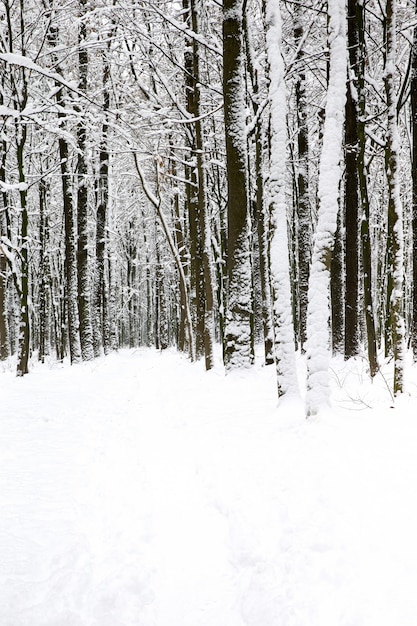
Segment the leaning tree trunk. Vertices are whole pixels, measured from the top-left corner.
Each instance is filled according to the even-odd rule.
[[[227,264],[228,281],[224,355],[226,370],[248,366],[253,362],[253,350],[251,320],[252,310],[252,284],[249,233],[247,154],[245,119],[245,100],[243,64],[243,35],[242,31],[243,9],[243,0],[224,0],[223,7],[223,83],[228,191],[227,213],[228,219]]]
[[[346,21],[344,0],[328,0],[328,23],[330,52],[329,77],[323,134],[323,144],[320,162],[318,196],[319,200],[318,215],[318,222],[315,235],[310,279],[307,327],[308,334],[307,349],[307,380],[306,411],[307,417],[316,414],[329,403],[330,390],[328,369],[330,356],[329,317],[330,266],[334,242],[339,204],[339,188],[341,173],[344,115],[346,92],[346,73],[347,59],[345,26]]]

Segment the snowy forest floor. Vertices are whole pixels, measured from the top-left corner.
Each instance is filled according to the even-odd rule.
[[[417,369],[407,365],[408,392],[393,404],[389,391],[390,366],[370,384],[364,360],[332,362],[332,409],[314,420],[304,420],[302,400],[277,407],[274,369],[259,366],[225,377],[221,366],[206,374],[201,363],[191,364],[176,352],[141,349],[125,351],[72,367],[52,362],[33,365],[33,371],[21,380],[15,377],[11,363],[0,369],[0,625],[5,626],[364,626],[414,626],[417,622]]]

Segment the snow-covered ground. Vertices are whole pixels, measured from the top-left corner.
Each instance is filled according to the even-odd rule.
[[[0,371],[0,626],[370,626],[417,625],[417,370],[407,367],[408,392],[393,405],[389,390],[389,369],[371,385],[367,379],[365,362],[332,361],[332,410],[306,422],[302,402],[290,401],[277,408],[274,369],[259,367],[225,377],[220,366],[206,375],[201,362],[193,365],[173,351],[129,350],[82,365],[33,364],[33,372],[19,380],[9,366]]]

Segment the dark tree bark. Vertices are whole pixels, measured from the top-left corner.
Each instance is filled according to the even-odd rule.
[[[2,189],[0,195],[0,360],[4,360],[8,358],[10,352],[9,347],[9,342],[7,318],[7,257],[3,249],[1,238],[8,237],[7,219],[8,211],[8,194]],[[0,181],[5,183],[7,145],[6,136],[4,133],[1,143],[0,172]],[[3,105],[3,91],[0,87],[0,105]],[[2,80],[2,88],[4,85],[4,80]]]
[[[253,351],[251,321],[252,309],[252,286],[248,220],[249,213],[248,206],[247,160],[245,121],[245,95],[244,90],[242,26],[243,8],[243,0],[225,0],[223,4],[223,83],[228,189],[228,203],[227,207],[228,223],[227,261],[228,281],[228,300],[227,305],[224,354],[226,368],[231,369],[250,365],[253,361]]]
[[[49,348],[50,344],[49,335],[50,314],[48,300],[50,285],[49,257],[47,250],[49,239],[49,225],[47,211],[47,199],[48,195],[46,183],[42,180],[39,185],[39,244],[40,248],[39,255],[39,271],[40,275],[39,284],[39,344],[38,359],[43,363],[46,356],[50,352]]]
[[[387,109],[387,126],[385,155],[388,190],[388,223],[387,256],[387,333],[390,337],[394,359],[394,373],[393,390],[395,396],[403,392],[404,366],[404,324],[402,307],[403,285],[403,244],[402,207],[400,198],[399,179],[399,156],[398,152],[399,140],[397,117],[397,99],[394,75],[396,56],[396,0],[386,0],[385,59],[385,67],[384,80]]]
[[[302,352],[304,352],[304,348],[307,337],[307,321],[308,291],[311,256],[311,244],[312,232],[309,190],[309,143],[307,117],[306,82],[304,51],[301,44],[304,34],[302,11],[301,5],[297,3],[294,6],[294,38],[297,51],[297,69],[295,89],[297,116],[297,145],[298,149],[297,176],[298,257],[298,313],[299,339]]]
[[[412,341],[413,359],[417,363],[417,26],[415,26],[413,32],[413,40],[411,54],[411,76],[410,89],[411,111],[412,152],[412,161],[411,165],[412,173],[412,222],[413,244],[413,278],[412,301],[412,330],[411,337]],[[417,16],[417,4],[415,10]]]
[[[7,260],[0,243],[0,360],[4,360],[8,358],[9,354],[8,346],[7,311],[6,289],[7,279]]]
[[[201,117],[200,72],[199,50],[197,41],[193,38],[193,80],[195,125],[195,136],[198,194],[197,192],[200,242],[204,296],[203,339],[206,370],[212,369],[214,362],[213,348],[214,344],[214,288],[212,271],[213,259],[211,244],[211,232],[209,210],[206,198],[206,185],[203,154],[203,133]],[[198,34],[199,30],[199,14],[201,10],[201,0],[191,0],[191,19],[193,31]]]
[[[75,225],[76,219],[71,185],[72,175],[70,164],[70,147],[63,131],[58,138],[64,216],[65,238],[65,260],[64,264],[65,274],[65,290],[66,310],[68,322],[68,333],[70,356],[71,363],[78,363],[81,359],[81,350],[79,333],[78,300],[77,258],[76,233]],[[64,132],[66,119],[64,89],[60,82],[56,81],[56,92],[55,96],[58,109],[58,121]],[[58,45],[58,27],[51,25],[48,32],[48,41],[52,51]],[[55,71],[63,77],[63,71],[54,52],[53,57],[55,61]]]
[[[29,294],[29,264],[28,260],[29,252],[28,219],[27,192],[27,185],[25,171],[25,151],[28,132],[26,122],[16,119],[15,126],[17,168],[18,172],[21,221],[20,230],[20,316],[18,346],[17,376],[22,376],[28,373],[29,369],[30,339]],[[21,84],[21,93],[15,95],[15,104],[23,111],[28,101],[28,78],[26,69],[22,66],[18,71],[20,75],[17,82]],[[24,2],[21,0],[20,6],[21,46],[21,53],[25,55],[25,39]],[[10,32],[10,41],[12,40]]]
[[[90,360],[94,357],[92,324],[90,300],[90,282],[88,258],[88,206],[87,165],[86,157],[87,147],[87,137],[86,118],[80,113],[82,108],[78,107],[81,118],[77,128],[77,181],[78,185],[77,192],[77,232],[78,236],[77,247],[78,293],[78,305],[81,351],[83,360]],[[87,93],[88,85],[87,79],[88,71],[88,54],[86,46],[86,26],[84,18],[86,10],[86,0],[80,0],[80,20],[78,44],[78,58],[79,80],[78,88],[81,93]]]
[[[272,314],[272,304],[269,265],[269,233],[270,223],[268,207],[265,198],[265,170],[267,163],[267,156],[269,152],[269,143],[267,139],[266,123],[260,107],[260,92],[259,77],[254,58],[254,52],[250,26],[251,16],[247,2],[243,18],[244,36],[248,71],[251,81],[253,114],[256,119],[256,124],[254,136],[254,162],[255,190],[251,216],[254,241],[253,250],[254,266],[254,299],[259,297],[259,304],[264,345],[265,365],[274,364],[273,345],[273,338],[274,334]],[[254,318],[257,314],[256,305],[254,307]],[[256,328],[258,320],[254,319],[254,327]],[[258,277],[259,285],[255,285]],[[257,287],[260,295],[256,294]]]
[[[343,235],[342,212],[339,206],[334,243],[332,254],[330,278],[331,302],[332,349],[334,354],[343,354],[344,348],[344,303],[344,277],[343,250]]]
[[[75,212],[71,188],[71,171],[69,161],[69,147],[67,142],[62,135],[59,139],[59,151],[61,166],[61,174],[64,214],[65,236],[65,269],[66,291],[65,296],[68,320],[68,333],[71,363],[75,363],[81,361],[81,350],[79,336],[79,325],[77,299],[77,272],[76,255]],[[58,92],[57,97],[61,111],[64,106],[63,100],[61,92]],[[65,115],[59,111],[58,116],[63,122]]]
[[[194,329],[196,357],[204,356],[204,313],[205,309],[204,298],[204,280],[202,254],[202,240],[199,195],[199,182],[196,164],[197,152],[196,126],[188,126],[186,133],[186,138],[191,151],[190,165],[185,167],[185,173],[187,181],[186,188],[186,199],[189,227],[190,265],[190,284],[191,296],[190,300]],[[191,41],[187,41],[185,48],[184,57],[186,104],[187,112],[194,118],[198,117],[197,108],[199,104],[199,92],[195,75],[195,44]],[[193,28],[194,3],[189,0],[183,0],[184,19],[188,28]]]
[[[356,2],[356,19],[358,38],[358,58],[356,74],[357,78],[358,108],[357,130],[358,136],[358,158],[357,162],[360,198],[360,210],[361,225],[360,230],[363,279],[363,286],[364,310],[369,367],[372,378],[378,372],[377,349],[374,310],[372,292],[372,262],[370,233],[369,229],[370,217],[370,207],[368,191],[368,176],[365,157],[366,143],[365,125],[366,113],[365,70],[367,61],[365,41],[365,11],[363,2]]]
[[[359,266],[359,256],[358,252],[359,244],[359,191],[358,168],[358,116],[356,96],[354,90],[353,76],[357,70],[359,48],[356,13],[357,0],[348,0],[348,15],[347,13],[349,64],[345,119],[345,322],[344,351],[346,359],[356,356],[359,352],[359,321],[358,317],[359,307],[359,278],[358,274]]]
[[[107,117],[110,106],[110,93],[109,89],[110,73],[109,61],[105,52],[103,58],[103,118],[99,151],[99,160],[96,187],[97,206],[96,229],[96,244],[95,277],[93,303],[94,311],[94,355],[99,356],[102,345],[106,355],[110,350],[110,342],[108,300],[108,291],[105,272],[107,237],[106,227],[109,196],[108,184],[109,168],[108,132],[109,130]],[[109,42],[107,52],[108,54],[110,46]]]

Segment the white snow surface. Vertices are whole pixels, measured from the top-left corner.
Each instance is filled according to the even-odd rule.
[[[277,407],[275,369],[261,365],[225,376],[219,362],[213,371],[205,374],[202,363],[192,364],[176,352],[141,349],[120,352],[78,366],[33,363],[30,375],[16,379],[10,363],[0,371],[1,424],[0,429],[0,622],[2,626],[388,626],[414,626],[417,622],[417,512],[415,483],[417,474],[417,368],[407,364],[406,376],[409,392],[393,402],[388,389],[393,375],[389,366],[370,384],[363,359],[331,361],[331,408],[309,420],[304,419],[303,400],[290,399]],[[301,381],[305,376],[304,363],[299,359]]]

